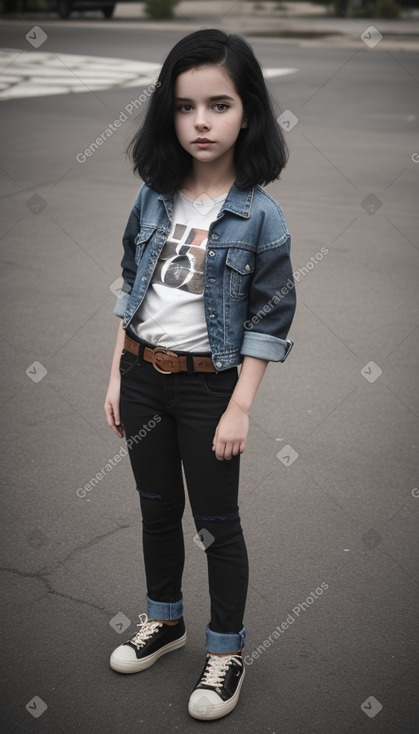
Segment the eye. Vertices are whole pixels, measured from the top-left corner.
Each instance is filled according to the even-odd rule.
[[[182,112],[186,112],[190,111],[191,108],[192,110],[192,106],[189,104],[182,104],[184,105],[177,106],[176,109],[177,111]]]
[[[222,112],[229,108],[229,107],[230,106],[225,103],[217,103],[214,107],[218,110],[216,111]],[[223,109],[220,109],[221,108]]]

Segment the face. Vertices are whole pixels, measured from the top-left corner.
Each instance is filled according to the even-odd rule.
[[[198,162],[230,162],[233,166],[234,147],[240,130],[247,126],[244,115],[242,102],[231,79],[220,66],[205,66],[190,69],[179,75],[176,80],[174,90],[175,103],[174,118],[175,131],[182,147]]]

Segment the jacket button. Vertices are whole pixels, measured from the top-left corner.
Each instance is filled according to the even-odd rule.
[[[209,253],[210,256],[213,257],[215,256],[215,252],[212,250],[210,250]]]
[[[213,313],[211,315],[210,313],[210,318],[213,319],[217,316]]]
[[[217,234],[213,234],[212,237],[213,240],[217,240],[219,239],[219,235]]]
[[[245,269],[247,271],[251,270],[250,269],[250,265],[248,264],[246,264]]]
[[[217,363],[216,361],[216,367],[221,368],[223,363],[218,361]]]

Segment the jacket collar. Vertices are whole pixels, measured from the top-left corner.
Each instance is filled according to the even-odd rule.
[[[229,211],[242,217],[247,219],[250,217],[252,204],[254,195],[254,188],[240,189],[233,183],[221,208],[217,218],[219,218],[224,211]],[[173,192],[161,194],[157,197],[163,201],[170,220],[172,220],[173,210]]]

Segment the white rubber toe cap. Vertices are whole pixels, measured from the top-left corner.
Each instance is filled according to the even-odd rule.
[[[112,652],[110,659],[110,668],[119,672],[135,672],[135,669],[138,668],[138,660],[136,656],[135,651],[130,645],[121,645]]]
[[[137,659],[134,649],[128,645],[121,645],[112,652],[111,658],[111,662],[113,659],[125,662],[135,662]]]
[[[205,708],[209,706],[213,707],[223,703],[223,702],[219,695],[215,691],[202,689],[201,690],[197,689],[191,694],[189,703],[193,707]]]
[[[218,694],[214,691],[203,689],[193,691],[189,701],[188,708],[189,714],[194,718],[202,720],[211,720],[220,718],[229,713],[234,707],[238,700],[229,699],[231,700],[224,702]]]
[[[189,699],[188,710],[189,714],[194,718],[202,720],[212,720],[220,718],[226,715],[232,711],[238,703],[241,687],[244,679],[245,669],[243,669],[242,675],[237,687],[236,691],[232,697],[225,701],[213,690],[205,689],[197,689],[193,691]]]

